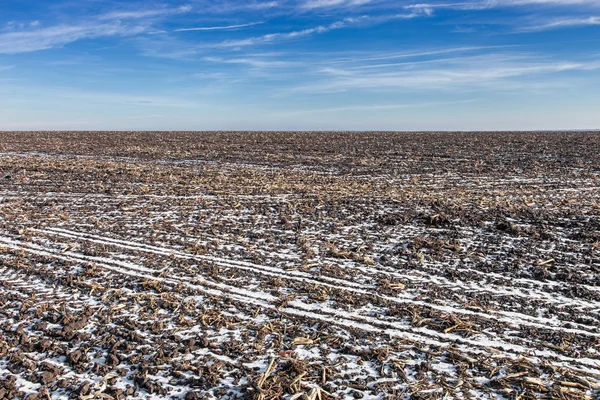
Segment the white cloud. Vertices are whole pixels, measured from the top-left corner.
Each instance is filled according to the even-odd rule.
[[[186,13],[192,10],[192,7],[188,5],[175,8],[152,9],[146,10],[124,11],[118,11],[105,14],[98,17],[99,20],[130,19],[139,19],[155,17],[162,17],[177,14]]]
[[[380,24],[394,20],[405,19],[410,19],[430,15],[420,12],[414,12],[407,14],[396,14],[376,16],[370,16],[366,15],[355,17],[349,17],[342,20],[331,23],[327,25],[322,25],[310,28],[288,32],[273,33],[244,39],[223,41],[215,45],[205,46],[208,47],[219,47],[232,48],[249,46],[274,42],[280,40],[286,40],[309,36],[316,34],[322,34],[334,30],[345,28],[362,23],[369,24]]]
[[[544,76],[564,72],[582,72],[600,69],[600,61],[577,62],[541,60],[533,56],[525,54],[491,54],[448,59],[431,60],[426,63],[419,61],[397,64],[380,65],[380,69],[375,72],[371,69],[339,68],[322,68],[318,72],[324,76],[322,80],[293,89],[292,91],[319,93],[337,92],[355,89],[368,90],[449,90],[473,88],[481,88],[501,90],[516,86],[511,84],[523,84],[523,78],[527,78],[527,83],[537,84],[536,79],[542,79],[544,84],[552,83]]]
[[[600,0],[496,0],[490,3],[497,3],[501,5],[515,5],[538,4],[554,5],[563,6],[576,5],[580,4],[585,5],[600,5]]]
[[[175,8],[166,8],[136,11],[121,11],[108,13],[95,17],[91,17],[73,25],[64,24],[44,27],[40,27],[39,21],[34,21],[26,26],[15,22],[9,24],[10,31],[0,34],[0,54],[16,54],[36,51],[59,47],[79,40],[115,36],[129,36],[149,32],[154,19],[187,12],[192,10],[191,6],[183,6]],[[125,20],[134,20],[129,23]]]
[[[282,61],[274,60],[267,60],[255,58],[232,58],[228,59],[216,57],[204,57],[203,60],[211,62],[229,64],[239,64],[248,65],[252,67],[259,68],[272,68],[289,67],[299,64],[295,62]]]
[[[253,3],[249,3],[245,5],[245,8],[250,9],[256,10],[260,10],[272,8],[279,6],[279,3],[276,1],[268,1],[270,2]]]
[[[225,30],[231,30],[258,25],[263,23],[261,22],[256,22],[254,23],[250,23],[233,25],[221,26],[196,27],[192,28],[187,28],[175,29],[174,32],[179,32],[198,31],[202,31]]]
[[[570,27],[592,25],[600,25],[600,17],[596,16],[590,16],[592,17],[576,18],[565,18],[553,20],[549,22],[524,28],[520,31],[538,31],[554,29]]]
[[[335,22],[328,25],[324,25],[302,30],[280,33],[273,33],[260,36],[237,40],[228,40],[217,44],[213,47],[242,47],[272,42],[278,40],[284,40],[324,33],[329,31],[346,27],[348,24],[356,22],[359,19],[353,18],[349,18],[344,20]]]
[[[575,5],[590,6],[600,6],[600,0],[478,0],[476,1],[428,3],[417,3],[404,6],[404,8],[411,9],[428,8],[433,9],[440,8],[444,8],[462,10],[480,10],[501,7],[535,5],[558,6],[571,6]]]
[[[203,15],[230,14],[241,12],[270,12],[274,10],[285,13],[291,10],[291,7],[287,7],[289,0],[275,1],[258,1],[225,0],[216,1],[210,0],[191,0],[198,4],[197,9],[202,10]]]
[[[14,22],[8,24],[11,30],[0,34],[0,54],[12,54],[38,51],[62,46],[79,40],[113,36],[128,36],[142,34],[157,34],[170,32],[164,29],[156,29],[155,22],[169,16],[192,11],[192,6],[187,5],[179,7],[169,7],[137,10],[120,10],[85,19],[75,24],[65,24],[41,27],[39,23],[25,25]],[[430,8],[418,8],[406,14],[397,14],[370,16],[366,15],[346,18],[329,24],[287,32],[278,32],[242,39],[233,39],[215,43],[196,43],[188,44],[188,50],[174,52],[169,49],[169,54],[195,54],[200,48],[236,48],[299,38],[320,34],[361,23],[372,24],[384,23],[396,19],[408,19],[432,14]],[[312,0],[303,4],[307,7],[352,6],[370,3],[374,0]],[[262,22],[213,26],[204,26],[176,29],[171,32],[234,30],[261,24]],[[233,5],[247,9],[263,9],[280,6],[276,0],[267,2],[256,2]],[[225,2],[224,7],[230,4]]]
[[[60,25],[28,31],[9,32],[0,34],[0,54],[15,54],[43,50],[62,46],[79,40],[109,36],[130,35],[142,33],[146,27],[135,25],[133,26],[123,25],[119,23],[105,23],[94,25]]]
[[[349,111],[368,111],[383,110],[406,109],[412,108],[433,107],[442,105],[461,104],[471,103],[476,101],[474,98],[469,100],[442,102],[409,103],[403,104],[392,104],[370,105],[364,105],[340,107],[326,108],[301,110],[285,113],[285,115],[299,115],[321,113],[333,113]]]
[[[600,6],[600,0],[480,0],[471,2],[437,3],[416,3],[403,6],[406,9],[429,14],[436,9],[447,9],[467,11],[473,11],[504,7],[520,7],[531,6],[527,9],[536,10],[536,14],[533,15],[537,21],[532,23],[533,18],[518,17],[505,22],[506,26],[511,25],[519,26],[513,31],[518,33],[587,25],[600,25],[600,17],[596,16],[581,15],[586,11],[591,11]],[[561,18],[553,20],[544,19],[544,13],[549,11],[548,7],[558,8],[552,11],[556,12],[559,8],[561,11],[567,9],[569,13],[564,13]],[[543,10],[540,6],[546,6]],[[472,29],[467,31],[472,33]]]
[[[513,47],[515,46],[506,45],[508,46],[468,46],[444,48],[439,49],[409,52],[375,54],[364,55],[360,57],[344,58],[323,62],[326,64],[336,64],[359,63],[366,63],[372,61],[383,61],[388,60],[412,58],[453,53],[462,53],[471,52],[479,50],[485,50],[502,48]],[[368,65],[365,67],[372,67],[372,65]]]
[[[302,4],[301,8],[307,9],[311,9],[333,7],[350,7],[364,5],[372,2],[374,0],[309,0]]]

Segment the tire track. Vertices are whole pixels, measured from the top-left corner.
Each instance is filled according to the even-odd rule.
[[[157,271],[138,265],[134,270],[89,260],[87,256],[76,254],[71,252],[59,253],[35,244],[0,237],[0,241],[9,249],[60,259],[64,261],[84,263],[95,265],[125,275],[167,283],[175,285],[182,284],[192,289],[217,297],[225,298],[298,317],[316,320],[349,328],[362,330],[410,340],[431,345],[442,347],[455,346],[466,352],[473,354],[489,354],[489,349],[493,348],[507,358],[517,359],[535,350],[536,355],[532,358],[545,357],[553,358],[566,366],[577,364],[584,366],[600,373],[600,369],[597,361],[593,359],[568,357],[548,350],[539,351],[530,347],[491,340],[479,340],[464,338],[458,335],[442,333],[425,328],[411,328],[401,324],[381,320],[371,317],[363,316],[327,307],[309,305],[296,301],[289,303],[293,306],[279,307],[270,303],[268,298],[257,296],[255,292],[250,292],[252,296],[241,295],[239,288],[221,284],[223,290],[208,288],[204,286],[172,278],[162,278],[147,274]]]
[[[493,315],[504,313],[501,311],[490,314],[447,306],[441,306],[418,300],[406,299],[381,295],[373,292],[374,286],[368,286],[335,278],[328,278],[335,281],[339,285],[328,284],[315,279],[313,275],[299,271],[284,271],[278,268],[259,265],[247,262],[223,259],[216,257],[189,254],[178,250],[148,245],[137,242],[119,240],[86,233],[82,233],[61,229],[50,229],[44,230],[32,229],[34,232],[59,236],[72,239],[85,240],[98,244],[109,245],[135,251],[201,261],[206,261],[225,268],[235,268],[259,273],[264,275],[299,281],[359,294],[375,296],[383,300],[400,304],[409,304],[429,308],[446,313],[453,313],[478,317],[505,323],[514,326],[526,325],[537,328],[600,337],[600,333],[594,331],[596,327],[565,321],[530,316],[518,313],[510,313],[503,315]],[[561,324],[571,324],[579,328],[565,328]]]

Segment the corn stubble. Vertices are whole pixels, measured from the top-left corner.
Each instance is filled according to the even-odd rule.
[[[0,132],[0,399],[249,399],[569,399],[598,399],[600,392],[600,134],[588,132],[485,133],[147,132]]]

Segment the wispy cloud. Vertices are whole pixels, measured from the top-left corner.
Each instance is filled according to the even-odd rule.
[[[415,103],[395,104],[365,105],[338,107],[313,109],[301,110],[285,113],[285,115],[298,115],[324,113],[334,113],[350,111],[370,111],[383,110],[406,109],[414,108],[435,107],[444,105],[461,104],[474,103],[477,99],[471,99],[467,100],[442,102],[431,102]]]
[[[268,1],[264,2],[254,3],[247,2],[244,7],[247,9],[257,10],[261,10],[273,8],[279,6],[279,2],[275,1]]]
[[[411,52],[390,53],[378,54],[373,54],[351,57],[342,58],[326,61],[325,64],[336,64],[359,63],[366,63],[372,61],[380,61],[411,58],[453,53],[466,53],[475,51],[495,49],[511,47],[516,47],[509,45],[502,46],[463,46],[437,49]]]
[[[557,19],[544,23],[537,25],[526,27],[520,29],[521,32],[539,31],[548,30],[562,28],[583,26],[590,25],[600,25],[600,16],[589,16],[591,17],[575,18],[565,18]]]
[[[289,61],[269,60],[254,58],[231,58],[229,59],[217,57],[204,57],[202,60],[211,62],[229,64],[239,64],[246,65],[257,68],[274,68],[289,67],[298,65],[298,63]]]
[[[342,20],[331,23],[327,25],[322,25],[301,30],[297,30],[288,32],[282,32],[266,34],[261,36],[252,37],[244,39],[232,40],[223,41],[211,47],[226,47],[234,48],[274,42],[282,40],[289,40],[313,35],[326,33],[331,31],[358,25],[359,24],[375,25],[395,20],[406,19],[410,19],[427,15],[420,12],[413,12],[406,14],[396,14],[373,16],[365,15],[354,17],[347,17]]]
[[[325,77],[320,81],[296,87],[292,92],[323,93],[356,90],[395,91],[403,89],[412,90],[442,90],[494,88],[500,90],[515,86],[508,84],[518,82],[522,78],[526,78],[530,81],[543,78],[545,85],[549,82],[543,76],[566,72],[578,72],[600,70],[600,60],[583,62],[542,60],[528,54],[491,54],[470,56],[458,58],[432,60],[425,64],[420,60],[410,63],[384,65],[382,69],[375,72],[365,69],[339,68],[323,68],[318,71]]]
[[[215,47],[241,47],[272,42],[279,40],[291,39],[323,33],[338,29],[344,28],[350,24],[355,22],[359,19],[355,18],[348,18],[344,20],[335,22],[328,25],[323,25],[306,29],[280,33],[273,33],[244,39],[223,41],[215,45]]]
[[[600,6],[600,0],[478,0],[476,1],[452,2],[440,2],[418,3],[410,4],[403,6],[406,9],[449,9],[469,11],[473,11],[497,8],[502,7],[533,6],[561,7],[574,6],[580,6],[595,7]]]
[[[187,5],[174,8],[163,8],[143,10],[121,11],[117,11],[104,14],[98,17],[99,20],[109,20],[132,19],[139,19],[155,17],[163,17],[176,14],[186,13],[192,10],[192,6]]]
[[[487,1],[492,4],[496,3],[500,5],[525,5],[529,4],[548,5],[566,6],[577,5],[593,5],[595,6],[600,5],[600,0],[498,0],[494,1]]]
[[[213,51],[223,52],[232,51],[238,51],[243,48],[262,45],[273,45],[292,40],[306,38],[336,30],[359,27],[366,28],[396,20],[403,20],[426,16],[420,12],[415,11],[408,13],[403,13],[376,15],[360,15],[346,18],[323,25],[314,26],[303,29],[299,29],[286,32],[276,32],[242,38],[230,39],[215,42],[184,40],[180,37],[172,35],[162,35],[156,38],[139,38],[137,42],[141,49],[143,55],[152,57],[185,60],[199,60],[198,56],[207,54]],[[184,28],[178,29],[174,32],[184,32],[190,30],[212,30],[219,29],[228,30],[248,26],[257,25],[264,22],[214,27]],[[244,60],[249,64],[254,60]],[[164,30],[159,33],[170,33]]]
[[[404,9],[431,14],[435,9],[445,9],[467,11],[473,12],[498,8],[508,8],[527,7],[528,12],[535,10],[536,14],[526,17],[522,16],[506,21],[504,25],[514,27],[510,33],[520,33],[590,25],[600,25],[600,18],[596,15],[589,16],[591,11],[600,8],[600,0],[482,0],[470,2],[446,2],[416,3],[402,6]],[[555,12],[560,9],[562,14],[561,18],[552,20],[544,19],[544,13],[540,12],[543,5],[543,10]],[[472,29],[463,29],[463,32],[472,33]]]
[[[310,0],[301,4],[301,8],[308,9],[324,8],[333,7],[350,7],[364,5],[372,2],[374,0]]]
[[[225,0],[220,2],[212,1],[203,4],[202,8],[205,13],[215,13],[219,14],[232,13],[242,11],[266,11],[271,9],[282,8],[286,5],[287,1],[280,2],[278,1],[229,1]]]
[[[203,31],[226,30],[232,30],[259,25],[264,22],[255,22],[253,23],[239,24],[235,25],[217,26],[196,27],[190,28],[184,28],[176,29],[172,32],[180,32],[199,31]]]
[[[124,25],[120,23],[111,22],[91,25],[60,25],[26,31],[9,32],[0,34],[0,54],[14,54],[30,52],[48,49],[65,45],[79,40],[102,37],[132,35],[141,33],[145,31],[146,27],[142,25]]]
[[[191,6],[183,6],[175,8],[164,8],[130,11],[118,11],[107,13],[97,16],[89,16],[74,24],[64,24],[42,27],[38,20],[25,26],[21,24],[15,24],[9,25],[10,30],[0,34],[0,54],[16,54],[44,50],[63,46],[84,39],[94,39],[104,37],[137,35],[142,33],[151,32],[151,27],[155,19],[163,18],[170,15],[185,13],[192,10]]]
[[[108,12],[95,16],[89,16],[76,23],[40,27],[39,23],[22,26],[0,34],[0,54],[13,54],[30,52],[59,47],[84,39],[92,39],[104,37],[129,36],[144,34],[162,34],[170,32],[219,31],[237,30],[261,24],[265,22],[254,22],[228,25],[200,26],[167,30],[156,24],[169,16],[191,12],[193,8],[189,5],[177,7],[164,7],[136,10],[121,10]],[[431,14],[430,9],[414,8],[409,14],[363,15],[343,18],[337,21],[312,27],[284,32],[277,32],[239,39],[230,39],[215,43],[192,43],[187,45],[188,49],[183,51],[170,50],[168,54],[198,54],[198,49],[215,48],[236,48],[270,43],[307,37],[361,24],[370,26],[400,19],[410,19]],[[371,3],[373,0],[312,0],[303,4],[304,7],[355,6]],[[235,6],[259,10],[281,6],[278,1],[235,4]]]

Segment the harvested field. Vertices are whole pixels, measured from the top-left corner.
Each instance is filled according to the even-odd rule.
[[[121,399],[130,398],[237,399],[600,399],[600,133],[559,133],[186,133],[0,132],[0,399]]]

